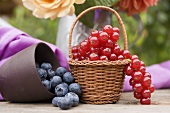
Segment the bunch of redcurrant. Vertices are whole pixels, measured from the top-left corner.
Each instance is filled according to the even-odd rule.
[[[113,27],[109,25],[105,25],[107,26],[104,26],[102,31],[98,31],[96,30],[92,31],[89,37],[83,41],[78,44],[80,45],[74,46],[72,48],[73,59],[76,60],[80,61],[83,60],[88,60],[92,61],[99,60],[107,60],[114,61],[120,59],[124,59],[124,56],[123,58],[122,53],[120,47],[116,42],[118,41],[119,37],[119,29],[117,27]]]
[[[144,62],[139,60],[138,56],[137,55],[133,55],[131,56],[129,51],[127,50],[121,50],[121,49],[117,42],[119,39],[120,32],[119,28],[110,26],[111,25],[105,25],[101,31],[96,30],[92,31],[89,37],[77,45],[72,47],[72,53],[73,59],[77,61],[88,60],[92,61],[101,60],[113,61],[126,59],[130,59],[131,61],[131,63],[127,65],[124,71],[126,74],[127,75],[132,77],[129,82],[132,87],[134,91],[134,97],[138,99],[140,99],[140,103],[143,104],[149,104],[151,103],[150,99],[152,91],[153,93],[154,91],[154,87],[151,83],[151,75],[147,72],[146,71]]]
[[[151,98],[151,93],[155,92],[154,91],[154,85],[152,83],[151,79],[151,75],[148,71],[147,73],[146,70],[144,62],[139,60],[138,56],[136,55],[132,55],[130,59],[131,61],[131,63],[126,66],[125,71],[125,72],[127,76],[131,76],[131,80],[130,78],[129,83],[131,85],[134,92],[134,96],[136,99],[140,99],[140,103],[145,105],[149,105],[151,103],[150,96]]]

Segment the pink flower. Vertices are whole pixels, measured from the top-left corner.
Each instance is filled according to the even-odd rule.
[[[120,11],[125,10],[129,16],[130,15],[131,15],[143,12],[147,10],[147,8],[152,6],[157,5],[158,0],[121,0],[115,5],[118,6]]]

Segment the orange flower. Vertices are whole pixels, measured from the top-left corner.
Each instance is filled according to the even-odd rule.
[[[130,15],[131,15],[139,13],[146,11],[148,7],[155,5],[157,5],[158,0],[121,0],[115,5],[118,6],[120,11],[125,10],[129,16]]]
[[[67,15],[71,15],[73,14],[75,10],[74,3],[77,4],[81,4],[85,2],[85,0],[22,0],[24,6],[30,10],[34,11],[33,12],[33,15],[37,17],[38,18],[51,18],[49,19],[53,20],[58,17],[62,17]]]

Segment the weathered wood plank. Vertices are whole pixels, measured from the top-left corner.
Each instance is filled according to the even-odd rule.
[[[152,95],[152,104],[150,105],[140,105],[138,100],[136,100],[133,96],[133,92],[129,92],[125,93],[122,94],[120,99],[118,103],[114,104],[99,105],[81,104],[77,107],[74,107],[69,110],[61,110],[57,107],[53,107],[52,104],[48,103],[30,103],[32,104],[24,103],[26,104],[20,103],[14,103],[4,102],[0,102],[0,113],[64,113],[62,112],[68,113],[72,112],[77,113],[117,113],[159,113],[169,113],[170,111],[170,91],[169,89],[163,90],[156,90]]]

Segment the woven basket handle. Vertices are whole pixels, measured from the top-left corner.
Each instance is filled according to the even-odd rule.
[[[72,51],[71,53],[72,49],[71,45],[72,39],[72,34],[75,26],[77,22],[83,15],[92,10],[98,9],[102,9],[107,10],[113,13],[117,18],[123,33],[124,43],[124,49],[128,49],[128,45],[127,38],[126,30],[122,20],[118,13],[113,9],[109,7],[103,6],[93,6],[95,7],[91,7],[85,10],[78,15],[71,28],[71,30],[69,34],[69,57],[72,58],[73,56],[72,55]]]

